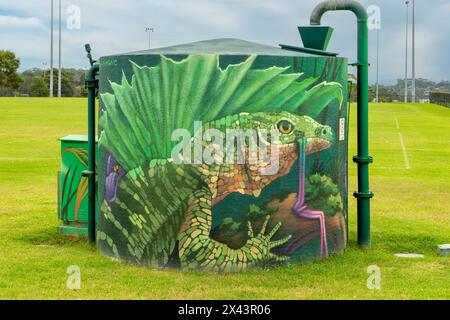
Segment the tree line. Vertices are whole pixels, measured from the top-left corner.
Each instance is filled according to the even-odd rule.
[[[416,102],[424,101],[428,101],[429,99],[430,92],[437,92],[450,93],[450,81],[445,81],[435,82],[427,79],[419,78],[416,81]],[[379,102],[405,102],[405,79],[398,79],[396,85],[379,85]],[[349,93],[351,102],[356,102],[357,93],[356,78],[353,74],[349,74]],[[374,84],[369,86],[369,101],[376,101],[376,85]],[[412,82],[410,78],[408,81],[408,101],[412,102],[411,91]]]
[[[46,70],[35,68],[21,72],[17,72],[20,66],[20,60],[13,52],[5,50],[0,50],[0,96],[44,97],[48,97],[50,93],[50,69]],[[63,68],[61,74],[61,95],[64,97],[83,97],[87,96],[87,92],[85,88],[85,82],[87,74],[87,70],[70,68]],[[53,90],[55,95],[57,94],[58,82],[58,68],[53,70],[54,75]]]
[[[16,92],[16,95],[35,97],[48,97],[50,93],[50,70],[45,70],[34,68],[33,69],[24,71],[20,75],[22,82]],[[82,69],[64,68],[61,74],[61,93],[62,97],[87,97],[87,92],[85,88],[85,83],[87,71]],[[57,93],[58,83],[58,69],[54,69],[53,90],[55,97]]]
[[[35,68],[19,73],[20,61],[12,51],[0,50],[0,96],[49,97],[50,75],[50,70],[46,70]],[[87,92],[85,88],[85,81],[87,74],[87,70],[70,68],[62,68],[61,87],[63,97],[83,97],[87,96]],[[430,92],[450,92],[450,81],[434,82],[430,80],[420,78],[416,80],[416,91],[417,101],[428,100]],[[400,102],[404,101],[404,93],[405,83],[403,79],[398,79],[397,83],[391,86],[387,85],[379,85],[379,102]],[[356,101],[357,94],[356,89],[356,78],[353,74],[349,74],[349,97],[352,102]],[[372,84],[369,88],[369,101],[376,101],[376,86]],[[54,68],[54,77],[53,90],[55,95],[57,94],[58,74],[58,70]],[[411,89],[409,92],[409,101],[411,101]],[[411,81],[407,84],[411,87]]]

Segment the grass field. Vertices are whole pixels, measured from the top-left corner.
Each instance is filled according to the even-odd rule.
[[[197,272],[158,271],[117,263],[103,257],[83,241],[66,240],[55,233],[59,222],[56,215],[56,175],[59,165],[59,138],[70,133],[86,133],[86,101],[82,99],[17,99],[1,98],[0,106],[0,299],[283,299],[450,299],[450,258],[438,257],[436,245],[450,242],[450,109],[433,105],[371,104],[371,152],[376,162],[371,168],[371,184],[376,196],[373,202],[373,248],[369,252],[356,249],[356,203],[352,198],[350,204],[350,247],[344,254],[319,263],[289,266],[269,271],[252,271],[239,274],[221,275]],[[67,269],[71,265],[81,266],[82,290],[74,292],[66,289]],[[371,265],[380,266],[382,275],[381,290],[370,290],[366,287],[367,269]],[[424,253],[427,258],[413,260],[397,258],[394,253]],[[350,192],[356,189],[355,168],[352,164],[350,172]],[[352,122],[351,154],[355,153],[355,121]]]

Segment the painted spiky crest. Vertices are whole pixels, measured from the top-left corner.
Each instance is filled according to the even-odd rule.
[[[230,65],[224,70],[219,67],[219,55],[193,55],[181,61],[175,61],[162,55],[160,65],[153,67],[139,66],[131,61],[133,74],[130,84],[123,74],[121,84],[111,82],[112,93],[100,94],[103,105],[100,121],[100,144],[113,154],[127,172],[138,167],[148,160],[169,158],[176,142],[171,141],[172,132],[176,129],[192,129],[194,121],[206,122],[243,112],[286,111],[315,118],[331,101],[338,99],[340,106],[343,100],[342,85],[324,82],[313,86],[317,79],[311,78],[300,81],[301,73],[285,73],[289,68],[274,67],[267,69],[251,69],[257,56],[251,56],[242,63]]]

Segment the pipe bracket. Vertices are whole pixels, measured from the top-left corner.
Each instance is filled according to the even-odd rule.
[[[372,164],[374,160],[373,157],[369,156],[363,157],[358,156],[354,156],[353,158],[353,162],[359,164]]]
[[[356,62],[354,63],[349,64],[349,66],[356,67],[361,67],[366,66],[370,67],[372,65],[369,63],[364,64],[359,62]]]
[[[85,83],[85,88],[88,89],[97,89],[98,87],[99,82],[98,79],[94,79],[96,80],[86,80]]]
[[[81,176],[82,174],[82,177],[86,178],[90,178],[95,174],[91,171],[87,170],[83,171],[82,170]]]
[[[355,192],[354,195],[355,198],[360,199],[372,199],[374,197],[374,193],[372,192]]]

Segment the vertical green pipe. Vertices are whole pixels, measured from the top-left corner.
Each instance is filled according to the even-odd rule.
[[[350,0],[329,0],[323,2],[316,6],[311,15],[310,25],[320,25],[322,16],[329,11],[347,10],[353,12],[357,16],[358,36],[358,77],[357,81],[358,91],[357,103],[358,115],[358,155],[352,159],[358,164],[358,191],[353,195],[357,198],[358,224],[358,243],[361,248],[370,248],[371,243],[370,238],[370,201],[373,195],[369,188],[369,164],[374,161],[369,155],[368,104],[368,28],[367,24],[368,16],[365,8],[358,1]]]
[[[88,90],[88,170],[85,174],[88,178],[88,238],[90,243],[95,243],[96,227],[95,221],[96,193],[95,181],[96,179],[96,172],[95,168],[96,160],[96,121],[95,123],[96,111],[95,105],[96,97],[96,90],[98,87],[98,83],[96,79],[96,75],[99,70],[99,65],[94,63],[89,71],[86,83],[86,86]]]
[[[358,225],[358,245],[364,248],[370,248],[371,243],[370,238],[370,200],[373,196],[369,189],[369,164],[373,161],[369,154],[369,144],[368,103],[368,79],[369,75],[368,46],[368,34],[367,19],[358,18],[358,130],[358,156],[354,157],[354,161],[358,166],[358,192],[354,193],[357,199]]]

